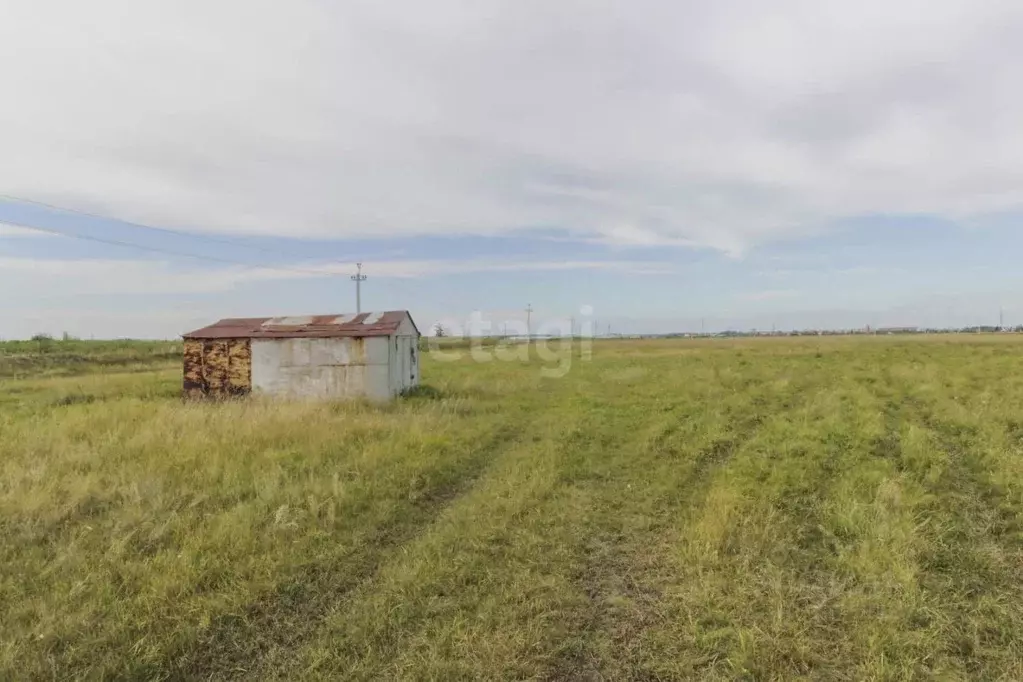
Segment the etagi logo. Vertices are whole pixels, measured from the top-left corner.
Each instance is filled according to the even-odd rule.
[[[562,378],[570,372],[574,358],[586,362],[592,359],[592,344],[594,335],[593,306],[583,305],[576,316],[551,318],[535,323],[529,318],[525,321],[518,319],[497,320],[487,319],[479,312],[473,313],[464,325],[455,320],[440,320],[431,327],[433,334],[428,337],[428,351],[432,359],[444,362],[457,362],[468,358],[477,363],[500,362],[515,362],[524,364],[541,363],[540,374],[547,378]]]

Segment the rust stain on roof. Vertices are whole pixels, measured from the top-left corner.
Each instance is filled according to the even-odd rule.
[[[353,337],[388,336],[396,333],[405,318],[410,317],[407,311],[388,311],[381,313],[342,314],[249,318],[226,318],[206,327],[184,334],[184,339],[270,338],[330,338]]]

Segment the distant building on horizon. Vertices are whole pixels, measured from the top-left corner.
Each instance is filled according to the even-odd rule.
[[[878,334],[913,334],[919,332],[919,327],[881,327],[873,331]]]

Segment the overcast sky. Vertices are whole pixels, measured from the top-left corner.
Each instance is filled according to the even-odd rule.
[[[351,262],[366,260],[366,307],[410,308],[424,326],[483,310],[498,323],[519,319],[530,302],[543,320],[576,315],[583,305],[629,332],[710,324],[726,326],[993,323],[1001,306],[1023,323],[1023,279],[1013,257],[1023,245],[1023,89],[1023,3],[996,0],[666,1],[350,2],[36,0],[5,3],[0,22],[0,194],[0,338],[61,331],[98,336],[171,336],[224,315],[341,312],[352,308]],[[16,202],[18,197],[94,214],[69,214]],[[143,226],[170,228],[196,237],[146,230]]]

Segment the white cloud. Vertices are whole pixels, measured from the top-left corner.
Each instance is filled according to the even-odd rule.
[[[77,337],[105,339],[118,338],[177,339],[183,332],[209,324],[216,315],[208,312],[178,308],[156,311],[122,311],[105,308],[55,308],[38,308],[12,319],[6,320],[0,328],[0,340],[26,338],[38,333],[46,333],[57,336],[65,332]]]
[[[139,294],[189,294],[231,291],[259,281],[307,279],[339,276],[345,279],[355,270],[344,263],[321,266],[304,264],[286,265],[274,268],[235,266],[216,268],[184,269],[169,262],[151,260],[47,259],[19,257],[0,257],[0,291],[19,296],[22,291],[32,291],[35,296],[66,295],[72,282],[74,295]],[[396,260],[374,262],[366,272],[377,278],[396,278],[409,279],[465,273],[577,270],[607,270],[635,274],[659,275],[673,272],[672,266],[664,263],[643,261],[507,261],[481,260]]]
[[[65,332],[84,337],[173,338],[188,329],[196,328],[221,317],[264,314],[280,301],[268,302],[250,294],[228,303],[228,292],[245,290],[258,282],[328,278],[319,281],[342,284],[347,290],[352,268],[344,264],[321,266],[299,263],[278,268],[248,267],[181,268],[180,264],[157,260],[56,259],[0,256],[0,305],[11,309],[0,326],[0,338],[25,338],[39,332],[58,334]],[[475,260],[398,260],[374,261],[366,270],[374,280],[395,279],[411,280],[453,274],[546,271],[610,271],[640,275],[660,275],[674,272],[672,265],[645,261],[524,261],[479,259]],[[68,308],[58,303],[71,297],[104,297],[103,303],[82,298],[82,307]],[[139,296],[172,295],[173,299],[154,302],[142,298],[126,299],[125,294]],[[342,312],[335,301],[331,307],[300,312]],[[311,301],[323,301],[322,295],[301,303],[291,299],[286,305],[309,305]],[[501,320],[516,320],[514,316],[505,315]],[[31,292],[31,299],[26,299],[23,292]]]
[[[658,275],[671,273],[676,270],[671,264],[662,262],[617,260],[551,261],[505,261],[490,259],[474,259],[470,260],[400,260],[373,262],[372,269],[374,275],[380,277],[413,278],[448,274],[498,272],[575,270],[608,270],[636,274]]]
[[[48,237],[52,235],[40,231],[2,223],[0,223],[0,237],[29,238]]]
[[[11,106],[0,107],[0,187],[6,192],[156,225],[295,236],[503,233],[523,228],[560,227],[607,244],[711,247],[737,256],[758,243],[800,234],[843,216],[880,212],[918,212],[957,218],[1023,207],[1023,94],[1016,85],[1023,52],[1023,4],[1007,0],[864,0],[859,3],[641,0],[625,4],[609,0],[436,2],[167,2],[43,0],[10,4],[0,25],[0,69]]]
[[[789,298],[795,297],[799,295],[799,291],[788,289],[774,289],[772,290],[764,290],[753,292],[745,293],[738,296],[739,299],[745,301],[765,301]]]

